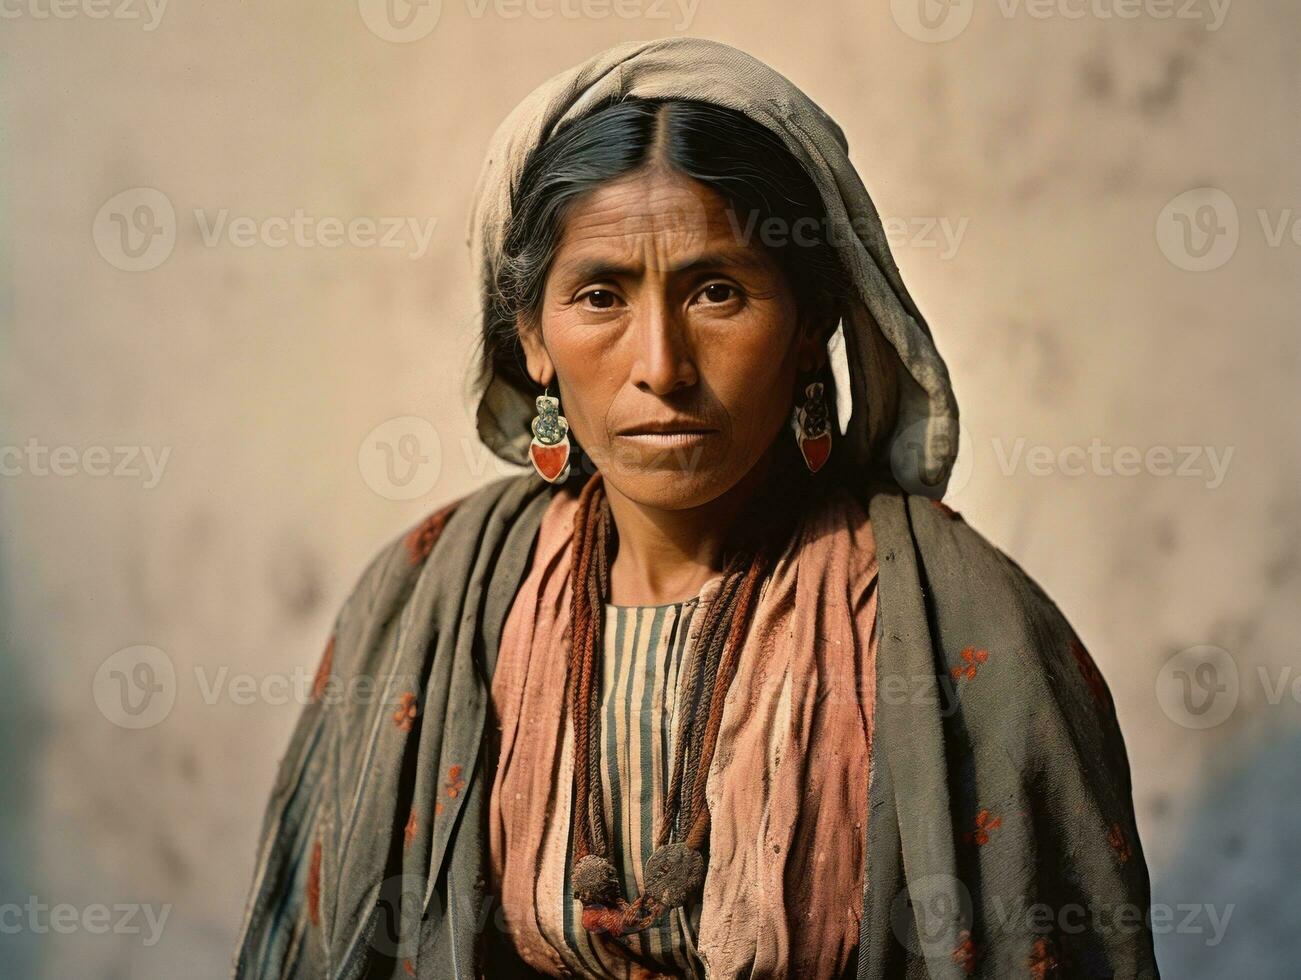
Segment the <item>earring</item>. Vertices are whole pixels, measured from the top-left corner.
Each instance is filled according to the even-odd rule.
[[[549,483],[562,483],[568,478],[570,471],[569,459],[571,446],[568,436],[568,423],[566,418],[559,414],[559,399],[545,393],[536,398],[537,416],[532,420],[531,427],[534,437],[530,445],[530,458],[536,473]]]
[[[823,383],[815,381],[807,385],[805,391],[806,399],[802,406],[796,407],[792,423],[799,448],[810,471],[816,473],[826,462],[830,454],[832,442],[828,419],[827,406],[824,398]]]

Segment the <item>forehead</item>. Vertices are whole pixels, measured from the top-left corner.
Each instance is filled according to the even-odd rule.
[[[675,266],[700,255],[719,255],[741,263],[768,265],[768,253],[757,244],[748,244],[744,234],[746,224],[742,217],[731,213],[723,196],[708,186],[685,175],[669,171],[652,170],[613,180],[580,197],[569,210],[556,257],[557,265],[599,258],[634,260],[643,265],[672,259]]]

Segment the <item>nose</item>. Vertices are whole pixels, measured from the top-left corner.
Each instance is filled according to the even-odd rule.
[[[699,381],[691,343],[684,320],[674,313],[670,303],[660,297],[649,303],[642,304],[634,326],[633,337],[635,356],[632,368],[631,380],[640,390],[663,397],[680,388],[690,387]]]

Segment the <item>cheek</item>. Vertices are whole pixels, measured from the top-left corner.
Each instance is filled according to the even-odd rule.
[[[734,345],[721,359],[717,369],[710,372],[711,386],[731,421],[733,435],[741,442],[750,444],[768,440],[790,409],[795,374],[792,359],[779,356],[772,346],[755,349]]]
[[[561,411],[567,418],[576,435],[585,447],[596,447],[606,442],[604,420],[621,384],[618,367],[607,340],[585,323],[578,323],[562,313],[548,318],[543,327],[545,342],[557,375],[563,383],[561,395]]]
[[[774,418],[785,414],[789,407],[797,372],[797,356],[794,327],[782,314],[774,314],[757,322],[728,324],[725,337],[716,337],[709,342],[707,355],[702,366],[710,384],[737,426],[770,428]]]

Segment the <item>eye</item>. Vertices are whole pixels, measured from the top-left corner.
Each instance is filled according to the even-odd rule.
[[[613,309],[619,298],[611,291],[603,289],[595,289],[580,296],[580,302],[586,303],[589,309],[604,310]]]
[[[722,282],[716,282],[708,284],[698,295],[706,302],[712,304],[722,304],[736,299],[740,291],[733,285]]]

